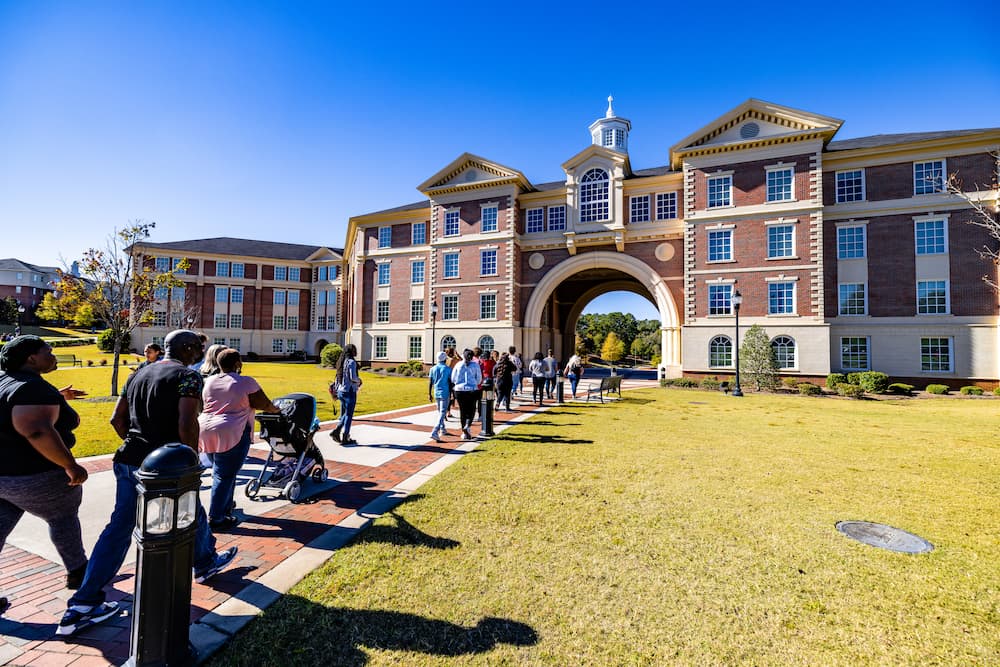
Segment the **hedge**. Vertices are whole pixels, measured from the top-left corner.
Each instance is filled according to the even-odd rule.
[[[892,383],[887,388],[887,392],[891,394],[910,396],[913,392],[914,386],[906,383]]]
[[[947,385],[939,384],[930,384],[926,387],[925,391],[931,394],[944,395],[949,393],[949,388]]]
[[[837,384],[841,384],[849,382],[846,375],[839,373],[832,373],[827,376],[826,383],[827,388],[832,389],[830,390],[836,389]]]
[[[810,383],[799,383],[797,386],[799,393],[804,396],[815,396],[822,395],[822,389],[817,385]]]
[[[864,396],[865,390],[859,385],[848,383],[842,383],[837,385],[837,393],[841,396],[858,399],[862,398]]]
[[[984,390],[980,387],[976,386],[964,386],[960,388],[960,393],[963,395],[971,395],[980,396],[984,394]]]

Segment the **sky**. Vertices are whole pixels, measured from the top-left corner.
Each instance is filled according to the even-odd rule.
[[[0,256],[58,266],[103,243],[108,234],[138,218],[157,222],[153,242],[228,236],[342,247],[349,217],[422,200],[416,186],[466,150],[519,170],[536,184],[565,178],[559,165],[589,144],[588,124],[603,115],[608,94],[614,95],[616,114],[631,120],[630,159],[634,169],[665,165],[671,145],[751,97],[846,120],[837,139],[877,134],[1000,126],[1000,55],[995,34],[1000,2],[854,2],[793,4],[649,2],[496,3],[122,2],[0,1]],[[645,300],[630,294],[626,299],[604,298],[613,311],[630,302],[653,318],[656,312]]]

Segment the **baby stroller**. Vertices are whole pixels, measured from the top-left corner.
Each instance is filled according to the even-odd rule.
[[[258,477],[249,481],[244,489],[248,498],[255,498],[262,487],[281,489],[280,495],[295,503],[301,495],[301,480],[311,475],[314,481],[321,482],[328,480],[328,473],[321,453],[314,443],[314,434],[319,430],[319,422],[316,416],[316,401],[312,395],[301,393],[293,393],[273,400],[281,412],[272,414],[259,414],[255,417],[260,423],[260,437],[269,443],[270,453]]]

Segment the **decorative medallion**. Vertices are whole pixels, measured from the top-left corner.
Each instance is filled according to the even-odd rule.
[[[540,253],[533,253],[529,258],[528,263],[530,267],[535,270],[541,269],[545,265],[545,260],[544,256]]]
[[[671,243],[660,243],[655,250],[655,256],[659,261],[664,262],[671,260],[675,254],[675,249]]]

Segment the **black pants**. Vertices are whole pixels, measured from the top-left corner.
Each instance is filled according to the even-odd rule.
[[[545,397],[546,383],[546,377],[536,377],[532,376],[533,386],[533,401],[537,401],[540,405]]]
[[[461,429],[465,429],[470,427],[475,417],[476,409],[478,401],[476,396],[480,393],[476,391],[456,391],[455,395],[459,405]]]

